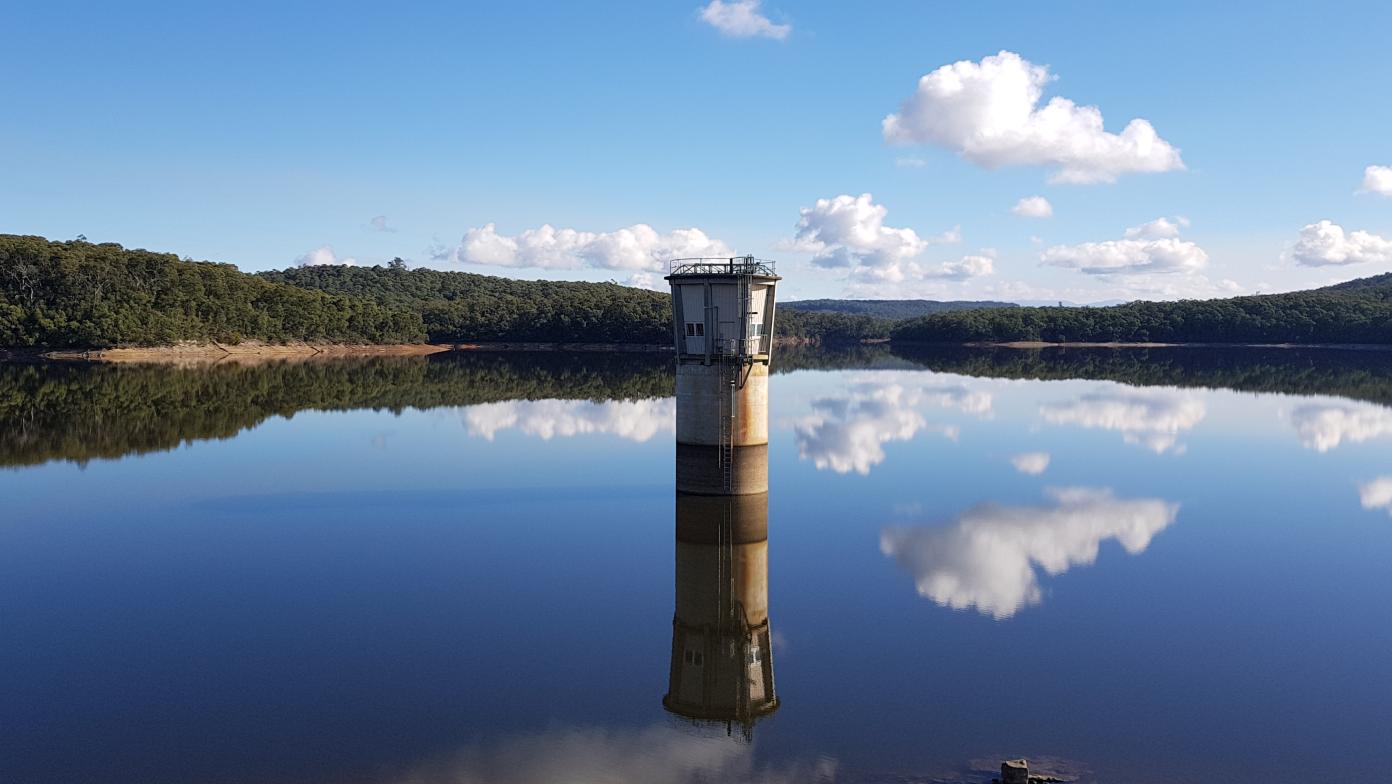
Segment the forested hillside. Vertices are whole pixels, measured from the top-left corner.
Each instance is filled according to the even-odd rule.
[[[259,273],[263,279],[326,292],[366,298],[388,307],[409,309],[420,313],[431,342],[508,341],[627,343],[667,345],[671,343],[671,310],[669,294],[607,283],[524,281],[460,272],[392,267],[318,266]],[[780,309],[776,321],[776,336],[810,342],[849,343],[888,339],[892,321],[843,313],[805,313]]]
[[[82,241],[56,242],[33,236],[0,235],[0,346],[101,347],[120,345],[161,345],[184,341],[238,342],[251,338],[270,342],[311,341],[354,343],[398,343],[423,341],[426,335],[417,313],[384,307],[364,299],[334,295],[280,284],[240,272],[232,265],[179,260],[175,255],[127,249],[112,243],[95,244]]]
[[[1015,308],[938,314],[896,324],[892,336],[896,343],[1012,342],[1017,341],[1074,342],[1271,343],[1392,343],[1392,283],[1386,275],[1319,290],[1221,299],[1168,302],[1138,302],[1108,307]]]
[[[525,281],[460,272],[447,272],[428,269],[406,269],[402,266],[376,267],[318,266],[259,273],[263,280],[329,293],[371,300],[385,307],[405,309],[419,314],[430,342],[493,341],[525,341],[666,344],[671,342],[670,298],[667,294],[609,283]]]
[[[667,345],[670,341],[670,297],[664,293],[606,283],[523,281],[468,273],[406,268],[398,263],[385,267],[307,267],[252,275],[227,264],[182,260],[173,255],[82,241],[52,242],[40,237],[0,235],[0,346],[62,348],[168,345],[182,341],[237,343],[248,339],[268,342],[393,343],[496,341]],[[792,314],[779,320],[779,334],[814,342],[853,342],[889,336],[889,321],[837,314]]]
[[[995,308],[1013,308],[1018,306],[1013,303],[993,301],[940,301],[919,299],[889,300],[815,299],[784,302],[780,305],[783,309],[807,312],[833,313],[868,316],[880,319],[899,320],[919,317],[936,313]]]
[[[64,348],[165,345],[182,341],[368,343],[525,341],[571,343],[671,344],[669,295],[610,283],[523,281],[468,273],[406,268],[404,264],[372,267],[320,266],[248,275],[227,264],[181,260],[172,255],[81,241],[52,242],[39,237],[0,235],[0,346]],[[1202,301],[1138,302],[1109,307],[1003,307],[942,312],[899,322],[862,313],[811,311],[779,307],[775,337],[811,343],[854,343],[890,339],[900,344],[1033,341],[1058,342],[1327,343],[1392,344],[1392,273],[1309,291]],[[866,301],[865,313],[895,313],[892,301]],[[849,300],[827,300],[844,310],[854,310]],[[990,303],[931,303],[959,308]],[[926,301],[908,301],[906,308],[923,307]]]

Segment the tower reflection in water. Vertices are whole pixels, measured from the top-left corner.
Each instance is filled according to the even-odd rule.
[[[733,496],[702,496],[678,493],[676,509],[676,594],[669,689],[662,702],[669,711],[691,719],[725,723],[731,732],[737,724],[746,737],[751,736],[754,722],[779,708],[774,685],[767,592],[767,493]]]
[[[675,607],[668,692],[662,702],[668,711],[694,721],[724,723],[731,735],[737,725],[745,738],[752,738],[753,724],[779,707],[774,685],[767,597],[768,489],[767,465],[768,431],[767,395],[776,281],[771,263],[747,257],[674,261],[668,278],[673,290],[674,339],[677,347]]]

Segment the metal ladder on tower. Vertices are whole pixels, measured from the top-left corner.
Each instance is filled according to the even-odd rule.
[[[718,460],[722,478],[722,487],[727,493],[733,490],[733,432],[737,406],[737,389],[738,367],[723,358],[721,376],[721,399],[719,425]]]
[[[747,345],[747,331],[750,293],[748,276],[742,275],[738,278],[736,299],[739,304],[736,337],[728,338],[734,343],[721,353],[721,393],[718,456],[723,488],[727,493],[733,491],[733,431],[738,405],[738,394],[742,384],[740,377],[743,370],[745,352]]]

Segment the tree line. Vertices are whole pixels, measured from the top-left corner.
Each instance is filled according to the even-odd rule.
[[[468,273],[406,268],[402,262],[370,267],[322,266],[249,274],[231,265],[182,259],[173,255],[80,240],[60,242],[32,236],[0,235],[0,346],[62,348],[169,345],[183,341],[233,343],[245,341],[385,344],[389,343],[538,342],[668,345],[671,341],[671,307],[669,294],[610,283],[523,281]],[[811,342],[857,342],[888,337],[891,321],[832,313],[789,313],[778,319],[779,334]]]
[[[668,344],[672,341],[670,295],[611,283],[525,281],[468,273],[389,265],[385,267],[315,266],[259,273],[258,277],[267,282],[371,301],[385,307],[417,313],[429,342],[511,341]]]
[[[0,347],[92,347],[166,345],[183,341],[368,343],[544,342],[670,345],[670,295],[611,283],[524,281],[469,273],[407,268],[402,261],[371,267],[319,266],[247,275],[228,264],[183,260],[171,255],[82,240],[55,242],[39,237],[0,235]],[[1139,302],[1109,307],[1003,307],[942,312],[900,321],[860,314],[778,308],[774,338],[808,343],[845,344],[889,340],[902,344],[1034,341],[1052,342],[1331,343],[1392,344],[1392,278],[1390,274],[1311,291],[1199,301]]]
[[[371,301],[285,285],[240,272],[233,265],[182,260],[173,255],[126,249],[114,243],[56,242],[33,236],[0,235],[0,346],[103,347],[122,345],[165,345],[183,341],[235,343],[252,339],[270,342],[311,341],[350,343],[403,343],[424,341],[425,333],[417,313],[382,306]]]
[[[1057,342],[1291,343],[1302,344],[1337,343],[1366,344],[1392,344],[1392,281],[1385,280],[1292,293],[1172,302],[1138,302],[1108,307],[1038,307],[978,310],[936,314],[896,324],[890,333],[896,343],[949,343],[1030,341]]]

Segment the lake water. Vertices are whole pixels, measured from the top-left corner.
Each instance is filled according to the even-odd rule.
[[[0,782],[97,782],[985,782],[1009,756],[1081,782],[1381,781],[1392,734],[1392,359],[1380,352],[1172,350],[775,353],[770,405],[767,515],[767,607],[778,708],[761,719],[694,721],[664,710],[674,656],[675,573],[717,568],[674,541],[679,502],[675,493],[672,358],[642,355],[476,355],[200,368],[0,364]]]

